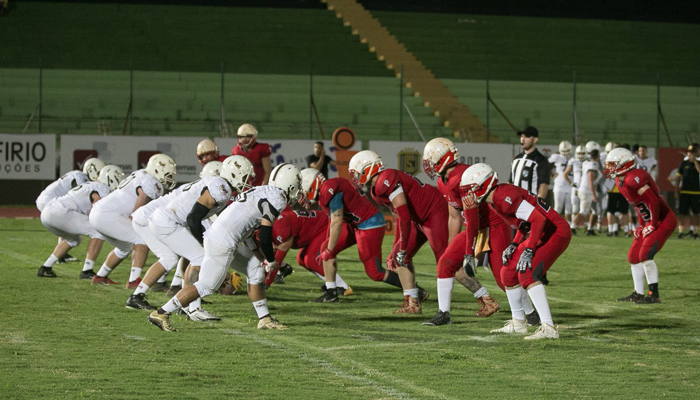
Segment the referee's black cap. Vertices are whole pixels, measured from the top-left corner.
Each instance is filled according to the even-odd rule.
[[[524,135],[527,137],[537,137],[539,136],[538,131],[535,127],[531,126],[528,126],[522,131],[517,132],[517,136]]]

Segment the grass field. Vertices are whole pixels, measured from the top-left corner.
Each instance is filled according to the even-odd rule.
[[[400,292],[366,278],[353,248],[340,255],[340,272],[356,293],[337,304],[310,304],[306,302],[320,295],[321,281],[298,267],[284,285],[273,286],[268,296],[273,315],[292,328],[287,331],[257,331],[255,314],[246,296],[211,296],[207,309],[224,319],[219,322],[195,323],[173,316],[178,333],[164,333],[146,321],[147,312],[125,309],[124,304],[130,292],[122,287],[97,287],[77,279],[82,263],[56,265],[57,279],[38,279],[35,273],[55,245],[55,237],[44,230],[38,220],[0,219],[0,386],[0,399],[72,398],[269,399],[380,399],[407,398],[453,399],[586,398],[696,398],[700,392],[700,285],[698,241],[670,239],[658,257],[662,304],[642,306],[614,301],[632,291],[630,269],[625,260],[630,238],[577,237],[548,275],[552,283],[547,289],[560,340],[527,342],[521,338],[488,334],[510,317],[505,294],[499,291],[490,274],[480,269],[479,277],[503,308],[489,319],[473,317],[479,307],[465,289],[457,286],[453,300],[453,325],[438,327],[420,326],[437,311],[434,257],[425,250],[416,257],[419,282],[432,293],[421,316],[397,316],[390,313],[401,304]],[[126,282],[129,262],[114,271],[113,280]],[[158,306],[167,300],[163,293],[150,294],[150,301]],[[84,245],[70,253],[83,259]],[[101,263],[110,247],[106,245],[97,264]]]

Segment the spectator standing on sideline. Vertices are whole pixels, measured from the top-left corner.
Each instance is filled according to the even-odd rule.
[[[322,141],[318,141],[314,143],[313,154],[306,157],[306,163],[309,168],[313,168],[317,170],[322,173],[324,177],[328,178],[328,165],[336,166],[336,162],[329,156],[328,157],[325,153],[324,143]]]
[[[684,225],[686,221],[690,220],[690,225],[698,228],[700,221],[700,144],[694,143],[687,148],[686,156],[680,164],[678,168],[677,174],[679,178],[675,184],[675,197],[679,202],[678,210],[680,215],[678,228],[679,232],[678,238],[680,239],[686,236],[693,238],[698,239],[698,233],[691,230],[686,234],[683,233]],[[692,211],[693,215],[689,216],[689,211]]]
[[[253,182],[253,186],[267,185],[270,178],[271,169],[271,149],[269,145],[265,143],[261,143],[257,142],[258,131],[252,124],[242,124],[237,131],[237,144],[232,151],[232,155],[239,155],[248,159],[254,165],[255,178]]]
[[[524,130],[516,133],[520,138],[521,147],[524,151],[517,155],[513,161],[511,167],[511,173],[509,182],[526,190],[536,196],[544,200],[547,195],[551,176],[549,160],[536,148],[539,134],[535,127],[527,126]],[[541,277],[541,282],[546,286],[549,282],[545,273]]]

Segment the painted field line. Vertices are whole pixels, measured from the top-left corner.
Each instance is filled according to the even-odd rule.
[[[35,266],[42,262],[22,254],[18,253],[8,250],[0,248],[0,254],[5,255],[20,261],[27,264]]]

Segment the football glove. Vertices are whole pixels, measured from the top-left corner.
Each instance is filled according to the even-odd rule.
[[[396,271],[398,267],[395,261],[395,257],[394,254],[390,254],[387,259],[386,261],[387,269],[391,271]]]
[[[516,268],[518,272],[523,273],[532,268],[532,261],[534,254],[534,249],[530,248],[526,248],[522,253],[518,262]]]
[[[643,228],[642,233],[643,237],[645,238],[652,233],[655,229],[652,225],[647,225],[647,226]]]
[[[327,261],[332,259],[335,258],[335,257],[331,251],[327,248],[320,253],[320,259],[323,261]]]
[[[636,239],[638,239],[643,236],[642,235],[643,227],[639,226],[634,230],[634,238]]]
[[[476,270],[476,266],[475,257],[472,255],[465,255],[464,258],[462,267],[467,276],[474,277],[475,275]]]
[[[406,267],[407,265],[410,261],[406,254],[406,250],[401,250],[396,253],[395,259],[399,267],[400,266]]]
[[[264,268],[266,273],[269,273],[278,269],[279,269],[279,265],[276,260],[271,262],[265,260],[263,264],[264,264]]]
[[[242,281],[241,277],[238,273],[234,272],[233,273],[227,274],[223,284],[221,288],[221,293],[224,295],[233,295],[240,291],[242,287]]]
[[[513,242],[503,251],[502,256],[502,261],[504,266],[508,266],[508,259],[509,261],[512,257],[518,246],[515,242]]]

